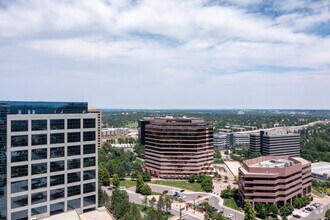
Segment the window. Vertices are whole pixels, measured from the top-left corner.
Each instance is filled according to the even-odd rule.
[[[47,177],[43,177],[39,178],[36,178],[31,180],[31,188],[33,189],[37,189],[47,187]]]
[[[32,154],[31,156],[32,160],[48,159],[47,158],[47,148],[43,148],[41,149],[34,149],[32,150]]]
[[[51,119],[50,122],[50,129],[53,130],[63,130],[64,128],[64,119]]]
[[[91,118],[92,119],[83,119],[83,127],[86,128],[95,128],[96,122],[95,124],[95,119]]]
[[[50,142],[51,144],[55,144],[64,143],[64,133],[56,133],[54,134],[50,134]]]
[[[27,220],[28,218],[28,210],[25,210],[21,211],[15,212],[11,214],[11,219],[20,220],[24,220],[22,219]]]
[[[32,120],[32,131],[47,130],[47,120]]]
[[[83,202],[84,207],[92,205],[95,205],[96,199],[95,195],[91,196],[84,197]]]
[[[27,176],[28,174],[28,165],[21,165],[23,166],[19,166],[11,167],[11,176],[12,178],[19,177]]]
[[[77,199],[69,200],[67,203],[67,207],[68,211],[70,210],[77,209],[81,207],[81,199],[79,198]]]
[[[94,154],[96,151],[96,145],[94,144],[87,144],[89,145],[84,145],[83,148],[83,152],[84,156],[86,154]]]
[[[23,147],[28,146],[28,135],[19,135],[17,136],[12,136],[11,139],[11,147]]]
[[[60,203],[51,204],[50,207],[50,215],[54,215],[56,214],[63,213],[64,211],[64,202],[60,202]]]
[[[68,146],[67,149],[67,156],[69,156],[80,155],[81,153],[81,147],[80,145],[76,145],[74,146]]]
[[[62,174],[60,175],[51,176],[50,178],[50,186],[54,186],[64,184],[64,174]]]
[[[47,202],[47,192],[40,192],[38,193],[33,193],[31,196],[31,202],[32,204],[36,204],[44,202]]]
[[[28,205],[28,195],[25,195],[21,196],[13,197],[11,200],[11,208],[16,208],[23,207]]]
[[[95,170],[87,170],[89,171],[84,171],[84,180],[89,180],[97,178],[96,177],[96,175]]]
[[[97,132],[94,131],[91,131],[87,132],[83,132],[83,140],[86,141],[95,141],[95,137],[96,137],[95,133]]]
[[[23,192],[28,190],[28,181],[26,180],[21,180],[23,181],[19,181],[13,182],[11,184],[11,193]]]
[[[53,158],[64,157],[64,147],[53,147],[55,148],[51,148],[50,151],[50,158]]]
[[[31,167],[31,171],[32,175],[36,175],[40,174],[47,173],[47,163],[38,163],[36,164],[32,164]]]
[[[62,170],[64,170],[64,160],[60,161],[55,161],[50,163],[50,172],[64,171]]]
[[[12,151],[11,154],[11,162],[17,162],[28,161],[28,151],[26,150],[22,150],[24,151]]]
[[[43,206],[39,207],[33,208],[31,210],[32,217],[34,215],[39,215],[47,212],[47,206]]]
[[[80,129],[81,127],[80,123],[80,119],[68,119],[68,129]]]
[[[72,132],[67,134],[68,138],[67,136],[68,140],[68,143],[76,142],[80,142],[81,138],[80,137],[80,132]]]
[[[96,183],[87,183],[86,185],[85,183],[83,187],[84,191],[83,189],[84,195],[86,193],[95,192],[96,191],[95,184]]]
[[[62,198],[64,198],[64,190],[62,187],[61,189],[57,189],[53,190],[50,191],[50,200],[54,200]]]
[[[84,167],[88,167],[95,166],[95,157],[88,157],[83,159],[84,163]]]
[[[67,160],[67,168],[68,170],[72,169],[76,169],[81,167],[80,163],[80,159],[69,159],[71,160]]]
[[[11,131],[14,132],[28,131],[28,121],[26,120],[13,120],[15,121],[11,121]]]
[[[32,144],[33,146],[40,145],[46,145],[47,143],[47,134],[35,134],[37,135],[32,135]]]
[[[81,177],[80,179],[80,172],[75,172],[73,173],[68,173],[67,176],[67,183],[71,183],[80,181]]]
[[[81,191],[80,185],[75,185],[77,186],[72,186],[67,188],[67,196],[69,197],[77,195],[80,195]]]

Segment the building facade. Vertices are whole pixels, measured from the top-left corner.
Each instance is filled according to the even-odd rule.
[[[102,111],[94,107],[88,107],[88,112],[91,113],[96,113],[97,115],[98,125],[97,129],[98,135],[98,146],[100,149],[102,142]]]
[[[5,171],[5,176],[1,175],[3,196],[1,198],[1,219],[13,220],[22,219],[41,218],[71,210],[82,212],[97,208],[98,193],[97,176],[97,145],[98,141],[97,132],[98,123],[97,114],[87,112],[87,103],[41,102],[6,102],[0,102],[1,120],[1,146],[6,152],[6,157],[2,161],[2,175]]]
[[[312,178],[320,182],[325,182],[329,180],[330,178],[330,162],[319,161],[321,162],[312,163]]]
[[[256,202],[261,202],[275,204],[281,206],[287,203],[293,204],[292,203],[294,199],[305,195],[310,196],[311,192],[311,163],[299,157],[279,156],[264,156],[255,158],[244,161],[242,167],[239,168],[239,173],[238,190],[240,198],[242,202],[249,202],[254,206]]]
[[[213,128],[202,119],[190,118],[153,118],[144,126],[145,133],[140,135],[144,136],[145,144],[145,169],[155,177],[164,178],[186,178],[191,174],[213,174],[213,169],[212,165],[213,161]]]
[[[261,153],[261,147],[260,136],[260,132],[256,133],[251,133],[250,136],[249,150],[250,154]]]
[[[226,133],[218,133],[214,134],[214,147],[218,149],[219,150],[223,150],[227,149],[230,145],[230,134]]]

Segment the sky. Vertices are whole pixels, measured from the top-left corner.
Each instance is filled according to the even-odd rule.
[[[330,109],[330,0],[180,0],[7,0],[0,0],[0,100],[85,101],[98,108],[159,109],[254,109],[263,108]]]

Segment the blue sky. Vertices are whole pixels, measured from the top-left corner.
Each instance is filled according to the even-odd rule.
[[[330,108],[330,0],[313,1],[299,0],[286,1],[238,0],[209,1],[197,0],[164,0],[160,1],[152,0],[66,0],[0,1],[0,99],[21,100],[84,101],[101,108],[192,108],[204,109],[243,108]]]

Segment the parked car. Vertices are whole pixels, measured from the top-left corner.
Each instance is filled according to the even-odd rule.
[[[186,190],[183,189],[179,191],[181,192],[182,193]]]
[[[212,211],[217,212],[219,210],[214,207],[212,207]]]
[[[302,217],[296,214],[295,214],[292,216],[298,219],[300,219]]]
[[[231,219],[232,217],[233,219],[233,214],[228,214],[227,217]]]
[[[167,194],[168,192],[168,190],[164,190],[162,194]]]

